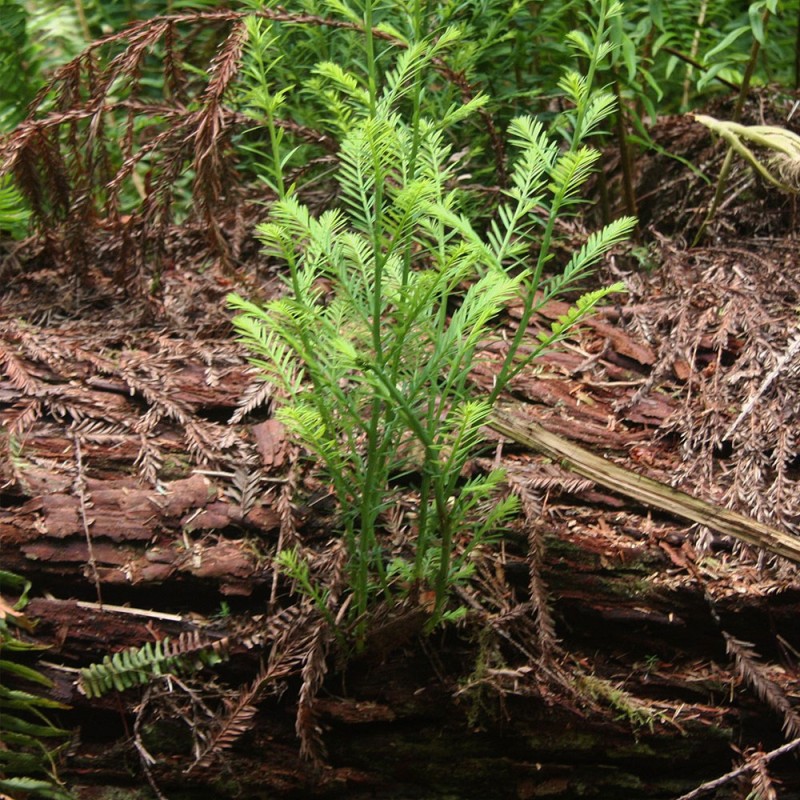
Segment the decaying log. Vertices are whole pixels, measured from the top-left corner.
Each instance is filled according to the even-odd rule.
[[[745,742],[779,747],[783,720],[748,690],[726,654],[724,634],[754,643],[764,657],[764,672],[791,698],[799,692],[792,665],[800,597],[789,579],[763,579],[752,564],[729,566],[724,543],[701,565],[675,515],[795,558],[799,549],[782,534],[616,466],[583,448],[624,453],[661,478],[675,470],[675,453],[652,435],[678,408],[674,392],[638,394],[656,359],[655,347],[614,324],[612,311],[589,323],[579,345],[550,353],[513,383],[514,396],[535,403],[543,428],[496,417],[495,429],[557,462],[546,466],[526,453],[507,454],[508,475],[543,490],[536,530],[513,529],[498,548],[493,573],[480,576],[499,588],[497,605],[476,624],[421,639],[421,612],[381,624],[362,653],[335,650],[318,696],[303,711],[328,753],[318,770],[302,759],[295,731],[304,663],[259,698],[251,729],[210,768],[186,773],[193,748],[185,701],[191,691],[221,714],[271,655],[263,646],[276,608],[302,604],[287,578],[277,579],[271,566],[275,549],[297,542],[324,561],[335,535],[317,502],[295,508],[325,487],[304,478],[280,425],[265,408],[269,393],[249,375],[238,346],[230,340],[195,342],[158,330],[137,330],[134,342],[100,324],[86,342],[81,322],[51,329],[18,323],[22,310],[3,322],[5,372],[0,375],[0,417],[6,458],[0,460],[0,559],[2,567],[33,578],[36,594],[25,613],[39,619],[35,641],[51,647],[39,665],[55,682],[54,695],[74,706],[67,723],[83,731],[63,774],[84,800],[141,780],[129,736],[138,722],[144,744],[157,759],[152,774],[169,797],[334,797],[594,798],[671,798],[730,770],[733,744]],[[110,654],[193,631],[230,640],[231,661],[184,684],[164,678],[148,694],[136,689],[90,701],[77,690],[75,671]],[[524,615],[530,622],[544,611],[531,599],[537,579],[550,606],[558,655],[522,662],[518,652],[489,641],[502,618]],[[600,682],[618,705],[606,714],[547,683],[548,669]],[[504,343],[492,342],[471,376],[483,388],[490,386]],[[779,774],[790,792],[800,785],[796,771],[782,763]],[[539,330],[565,309],[555,304],[544,308]],[[677,359],[672,371],[683,380],[693,366]],[[208,302],[196,300],[197,314],[208,322]],[[216,329],[227,331],[228,320],[217,310]],[[641,505],[668,512],[652,519]],[[540,541],[542,553],[538,564],[529,552]],[[785,642],[785,669],[776,643]],[[586,478],[575,481],[561,465]]]
[[[133,480],[100,481],[91,479],[86,482],[86,495],[90,500],[89,518],[83,519],[80,499],[67,491],[57,491],[36,496],[14,509],[0,509],[0,540],[5,568],[22,573],[73,576],[88,572],[91,561],[102,584],[145,588],[171,579],[194,578],[217,586],[224,595],[250,594],[255,587],[265,583],[272,570],[259,563],[252,550],[237,539],[226,539],[229,530],[255,530],[264,535],[279,529],[280,517],[271,507],[260,502],[244,513],[239,505],[219,498],[217,489],[208,478],[199,474],[164,484],[157,490],[144,488]],[[86,540],[84,522],[89,532],[90,541]]]

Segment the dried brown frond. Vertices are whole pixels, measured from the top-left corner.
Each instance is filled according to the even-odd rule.
[[[144,480],[155,486],[159,473],[163,465],[163,454],[154,441],[143,433],[140,433],[140,439],[141,445],[133,465],[138,468],[140,474]]]
[[[542,568],[544,552],[543,531],[541,521],[544,513],[543,505],[523,483],[509,476],[509,484],[513,492],[519,497],[525,520],[525,526],[528,538],[528,557],[530,600],[536,620],[536,628],[539,647],[543,659],[552,659],[554,652],[557,648],[557,639],[548,590],[542,574]]]
[[[800,738],[797,738],[767,753],[757,750],[755,759],[751,757],[746,759],[744,764],[717,778],[700,785],[693,790],[681,796],[678,800],[697,800],[702,797],[734,780],[739,778],[753,771],[756,767],[758,761],[764,768],[773,760],[796,750],[800,744]]]
[[[231,425],[239,423],[251,412],[267,404],[273,395],[274,387],[268,382],[257,378],[249,383],[242,394],[238,402],[236,411],[232,416],[230,420]]]
[[[305,663],[312,646],[316,628],[309,631],[309,613],[298,614],[296,609],[289,616],[294,624],[287,628],[284,624],[278,624],[274,617],[268,632],[275,635],[267,662],[251,682],[237,691],[233,696],[224,698],[222,713],[217,713],[205,730],[194,730],[202,744],[196,748],[195,759],[185,772],[208,767],[252,727],[258,702],[268,690],[279,690],[280,680],[298,672],[300,665]]]
[[[774,681],[761,661],[752,644],[740,640],[723,631],[727,651],[734,659],[737,671],[742,678],[762,701],[783,718],[783,729],[786,736],[797,737],[800,733],[800,716],[779,684]]]
[[[113,262],[117,267],[115,283],[133,293],[148,294],[147,273],[160,280],[167,229],[179,206],[203,231],[214,256],[229,264],[242,247],[241,189],[235,167],[231,134],[253,124],[251,119],[228,106],[228,93],[239,72],[247,36],[245,19],[253,13],[272,21],[360,32],[362,27],[352,22],[272,8],[253,11],[222,9],[171,14],[138,21],[89,45],[86,51],[57,70],[35,99],[28,118],[0,145],[0,173],[12,173],[31,206],[51,261],[85,279],[91,264]],[[313,144],[326,152],[321,161],[311,156],[305,166],[329,162],[338,148],[335,138],[289,119],[276,119],[274,123],[297,140]],[[469,99],[476,93],[464,76],[437,59],[434,67]],[[481,110],[496,150],[500,170],[504,169],[503,143],[488,112]],[[407,45],[386,31],[375,28],[374,36],[398,48]],[[186,196],[181,177],[192,175],[190,198]],[[163,97],[151,97],[152,85],[162,85]],[[192,47],[202,37],[210,47]],[[207,51],[214,53],[209,66]]]
[[[714,502],[744,512],[765,523],[781,525],[794,533],[800,514],[800,499],[794,467],[799,454],[800,422],[790,410],[797,407],[800,394],[800,338],[797,331],[796,288],[800,273],[800,263],[795,250],[778,240],[731,241],[728,247],[682,250],[663,241],[660,254],[665,266],[645,280],[638,276],[632,283],[636,304],[627,316],[631,325],[659,350],[655,370],[634,399],[646,395],[655,385],[680,397],[681,404],[662,431],[680,437],[684,459],[674,481],[685,481]]]
[[[228,192],[234,184],[236,175],[225,152],[230,146],[225,109],[222,104],[225,94],[238,71],[238,66],[247,37],[247,30],[243,20],[235,23],[209,69],[210,79],[204,94],[194,133],[194,167],[196,171],[193,195],[199,202],[203,219],[207,226],[216,252],[228,260],[228,247],[217,220],[216,213],[223,195],[223,185]]]
[[[207,767],[226,750],[251,729],[257,709],[254,704],[265,681],[269,679],[268,671],[264,671],[254,680],[252,684],[241,691],[233,698],[224,700],[222,713],[217,714],[214,724],[208,732],[196,730],[196,734],[203,743],[196,753],[195,761],[185,770],[187,773],[197,769],[201,770]]]
[[[306,654],[301,674],[302,683],[298,699],[295,728],[300,744],[301,756],[309,761],[316,770],[322,767],[326,758],[326,750],[322,736],[322,730],[318,723],[315,707],[315,700],[327,672],[327,659],[331,636],[330,628],[322,620],[316,627],[311,638],[311,644]]]
[[[778,800],[778,793],[776,787],[776,782],[769,773],[767,764],[763,750],[759,748],[747,756],[747,762],[752,764],[751,785],[753,797],[759,800]]]
[[[13,386],[20,390],[27,395],[36,395],[42,391],[43,387],[42,383],[29,372],[8,344],[0,341],[0,363]]]
[[[19,402],[14,405],[14,411],[9,420],[8,429],[11,435],[17,438],[21,437],[42,415],[44,404],[38,400],[34,400],[29,402]]]
[[[242,516],[246,516],[253,508],[261,492],[261,486],[263,477],[259,469],[239,464],[230,476],[230,483],[224,490],[226,495],[239,505]]]

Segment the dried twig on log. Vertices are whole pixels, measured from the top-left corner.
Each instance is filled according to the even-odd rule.
[[[494,430],[518,443],[538,451],[560,463],[563,467],[646,506],[657,509],[705,526],[720,534],[734,537],[748,544],[757,546],[796,562],[800,562],[800,539],[788,533],[738,513],[699,499],[652,478],[646,477],[611,462],[547,430],[540,425],[520,415],[502,409],[494,412],[489,424]]]

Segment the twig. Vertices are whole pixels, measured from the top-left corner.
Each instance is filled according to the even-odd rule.
[[[512,414],[507,410],[496,409],[487,425],[496,431],[518,443],[536,450],[553,459],[567,469],[648,507],[655,508],[708,527],[720,534],[734,537],[749,544],[761,547],[795,562],[800,562],[800,539],[780,529],[770,526],[726,508],[720,507],[680,491],[666,484],[624,468],[585,449],[568,440],[548,431],[540,425],[524,417]]]
[[[751,762],[743,765],[713,780],[707,782],[699,786],[690,792],[681,796],[676,800],[695,800],[705,794],[720,787],[734,779],[757,768],[755,762]],[[800,737],[799,737],[765,754],[758,759],[762,763],[767,763],[800,747]]]
[[[77,472],[75,483],[75,489],[78,495],[82,523],[87,544],[88,556],[88,561],[96,591],[98,605],[102,609],[103,605],[100,580],[90,532],[90,522],[87,515],[88,505],[88,499],[83,471],[82,455],[79,436],[74,436],[74,442],[76,458]]]
[[[756,392],[745,405],[736,419],[729,427],[724,434],[723,439],[729,439],[739,425],[752,411],[756,404],[785,367],[794,357],[800,350],[800,335],[797,335],[786,351],[780,358],[773,369],[767,374]]]
[[[140,731],[145,710],[150,700],[151,687],[147,687],[143,699],[137,710],[134,726],[133,742],[140,759],[140,764],[145,775],[147,781],[158,800],[168,800],[162,792],[157,784],[150,768],[156,761],[146,748],[142,741]]]

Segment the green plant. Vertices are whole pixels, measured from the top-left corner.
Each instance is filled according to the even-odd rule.
[[[427,69],[461,38],[456,28],[425,36],[400,54],[379,92],[369,1],[364,16],[367,79],[366,110],[356,116],[341,146],[338,180],[344,207],[315,216],[288,190],[272,207],[269,222],[258,229],[267,253],[287,265],[287,295],[262,307],[235,295],[228,300],[239,313],[233,322],[264,375],[280,392],[279,418],[319,460],[335,488],[349,557],[349,580],[360,639],[369,603],[378,595],[390,600],[399,592],[431,588],[435,597],[429,628],[442,621],[451,587],[468,573],[471,553],[500,529],[516,507],[512,496],[497,500],[503,473],[461,477],[480,440],[480,430],[506,384],[545,349],[558,341],[619,284],[583,295],[536,345],[522,354],[527,325],[542,304],[583,282],[600,257],[629,233],[635,221],[626,217],[593,234],[559,272],[547,275],[558,221],[571,211],[599,155],[583,143],[613,109],[613,97],[592,88],[596,67],[610,51],[606,24],[622,6],[598,2],[599,17],[588,35],[573,33],[572,42],[589,61],[586,76],[569,69],[559,84],[573,105],[559,123],[568,140],[563,150],[538,121],[526,116],[511,121],[509,138],[517,153],[506,198],[483,234],[481,221],[467,217],[468,196],[458,189],[458,171],[444,132],[486,103],[481,96],[433,121],[422,114],[414,101]],[[481,357],[495,317],[514,297],[522,300],[522,320],[502,362],[495,389],[486,398],[473,395],[469,374]],[[417,476],[419,497],[412,546],[387,565],[381,537],[383,515],[393,501],[392,483],[409,474]],[[295,555],[280,560],[314,597],[307,570],[302,574]],[[270,178],[277,187],[284,158],[274,151]],[[411,103],[411,115],[397,113]]]
[[[30,214],[19,191],[13,185],[10,179],[3,175],[0,179],[0,235],[8,235],[16,239],[22,238],[27,231],[27,227]]]
[[[26,109],[46,81],[48,73],[58,65],[77,55],[88,42],[83,36],[75,10],[70,4],[26,3],[19,0],[0,0],[0,131],[8,130],[25,118]]]
[[[148,684],[159,677],[170,674],[180,675],[195,672],[204,667],[216,665],[227,659],[224,640],[209,643],[201,641],[198,633],[181,635],[176,641],[167,637],[154,643],[149,642],[139,648],[131,648],[104,657],[102,661],[80,669],[79,689],[89,698],[98,697],[110,691],[124,691],[134,687]]]
[[[50,798],[54,800],[69,800],[70,796],[58,780],[55,767],[59,746],[53,746],[48,742],[63,740],[70,732],[55,726],[47,716],[47,711],[67,708],[63,705],[32,690],[20,688],[16,684],[33,684],[49,689],[53,683],[36,669],[23,662],[25,655],[44,649],[20,638],[16,630],[31,630],[34,624],[23,613],[31,584],[15,574],[0,569],[0,690],[0,793],[23,793],[29,797]],[[12,592],[17,599],[12,605],[3,598]]]

